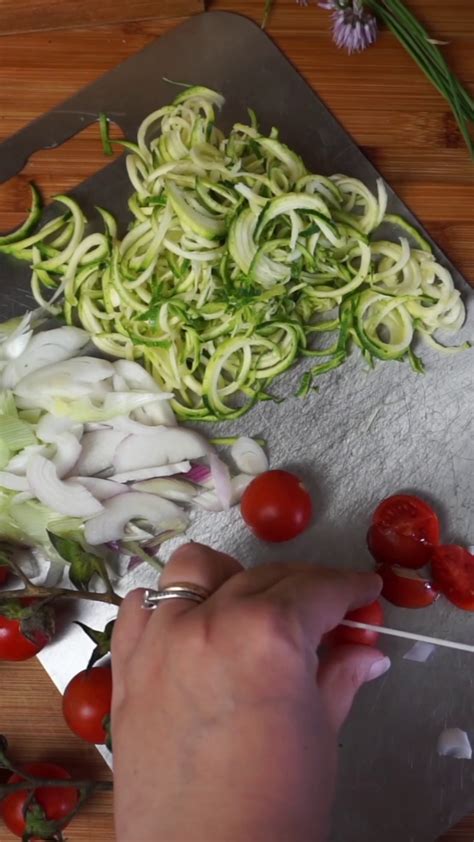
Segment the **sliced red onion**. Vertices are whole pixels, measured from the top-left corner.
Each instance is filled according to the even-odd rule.
[[[403,656],[404,659],[421,663],[427,661],[437,647],[433,644],[426,643],[421,641],[417,641]]]
[[[113,463],[117,473],[155,466],[171,464],[182,461],[195,459],[207,455],[210,449],[207,441],[200,435],[191,430],[161,426],[155,428],[155,434],[144,436],[130,435],[119,444],[115,453]]]
[[[127,567],[127,572],[131,572],[137,568],[144,563],[144,559],[139,556],[135,555],[130,557]]]
[[[215,454],[211,452],[209,459],[210,468],[217,498],[223,509],[226,510],[230,508],[232,501],[232,487],[230,473],[226,464]]]
[[[437,744],[437,751],[440,756],[452,757],[458,759],[462,759],[471,760],[472,756],[472,748],[467,733],[459,728],[446,728],[439,736]]]
[[[254,440],[246,436],[242,436],[231,446],[231,456],[238,470],[244,473],[252,475],[257,475],[268,470],[269,465],[267,457],[262,447]]]
[[[106,500],[124,493],[128,492],[128,487],[117,482],[97,477],[83,476],[75,476],[70,478],[71,482],[77,483],[85,487],[97,500],[101,501]]]
[[[187,525],[188,519],[182,509],[172,502],[158,497],[154,495],[137,492],[131,492],[105,501],[103,511],[85,524],[85,539],[92,545],[97,545],[124,539],[127,524],[133,520],[139,520],[151,524],[154,530],[158,528],[164,530],[177,528],[181,529]]]
[[[204,464],[194,464],[186,474],[184,478],[192,482],[198,484],[202,484],[208,481],[211,477],[211,470],[209,466]]]
[[[93,476],[106,470],[112,466],[113,458],[118,445],[123,441],[127,434],[125,432],[111,429],[105,429],[93,432],[85,433],[81,441],[82,447],[81,453],[74,467],[75,474],[82,476]]]
[[[172,476],[176,474],[185,473],[189,470],[190,464],[189,460],[167,465],[154,466],[127,471],[111,475],[110,479],[115,482],[122,483],[133,481],[138,481],[156,478],[166,476]]]
[[[86,489],[82,486],[68,481],[63,481],[58,478],[55,466],[52,462],[38,453],[29,462],[27,468],[27,476],[28,484],[38,500],[57,512],[68,516],[85,517],[92,517],[102,510],[102,504]]]

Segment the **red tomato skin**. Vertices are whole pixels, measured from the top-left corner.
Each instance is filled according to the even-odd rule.
[[[396,606],[407,608],[419,608],[431,606],[439,597],[439,592],[430,581],[410,572],[405,571],[401,566],[385,564],[378,567],[377,572],[383,579],[382,596]]]
[[[440,543],[440,526],[438,518],[434,510],[424,500],[414,495],[398,494],[385,498],[375,509],[371,522],[387,529],[393,529],[400,534],[407,535],[417,540],[435,545]]]
[[[0,586],[1,586],[6,583],[10,575],[10,570],[8,566],[4,565],[0,565]]]
[[[50,640],[47,634],[37,632],[34,643],[23,635],[20,628],[20,622],[16,619],[10,619],[0,614],[0,661],[22,661],[27,660],[33,657],[44,648]]]
[[[433,578],[436,585],[449,601],[461,609],[468,611],[474,611],[474,555],[465,548],[459,545],[441,545],[433,549],[431,560]]]
[[[47,819],[54,821],[62,821],[76,806],[78,799],[78,791],[73,788],[53,788],[39,787],[35,792],[35,798],[44,811]],[[0,803],[0,813],[4,822],[11,832],[21,838],[25,832],[25,822],[22,811],[28,796],[28,792],[20,790],[5,797]],[[62,767],[56,764],[36,762],[24,765],[24,771],[34,776],[48,778],[54,778],[66,780],[72,776]],[[23,780],[22,775],[14,774],[8,779],[8,783],[17,783]]]
[[[352,628],[341,625],[339,625],[325,636],[325,643],[332,645],[350,644],[371,646],[375,646],[379,637],[377,632],[361,629]],[[384,615],[381,603],[377,601],[348,613],[345,619],[366,623],[379,626],[383,624]]]
[[[82,671],[71,680],[66,689],[63,698],[63,714],[66,722],[71,730],[82,739],[93,744],[105,744],[108,736],[103,724],[104,718],[110,715],[112,694],[112,672],[110,666],[102,666]]]
[[[246,524],[257,537],[268,542],[282,542],[290,540],[302,533],[309,525],[312,517],[313,509],[311,497],[299,478],[292,473],[282,470],[272,470],[259,475],[250,484],[244,492],[241,502],[241,514]]]
[[[393,529],[387,529],[377,524],[371,524],[367,534],[367,543],[369,551],[378,564],[391,564],[413,569],[418,569],[428,564],[432,553],[432,545],[423,541],[419,541],[408,535],[399,534]]]

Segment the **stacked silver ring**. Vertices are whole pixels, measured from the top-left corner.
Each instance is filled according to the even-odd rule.
[[[211,594],[208,590],[193,583],[183,582],[177,583],[173,583],[158,590],[149,589],[145,591],[143,602],[143,607],[149,610],[153,610],[157,608],[161,602],[174,599],[186,599],[201,605]]]

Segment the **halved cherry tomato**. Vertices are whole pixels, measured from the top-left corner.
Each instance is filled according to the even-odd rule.
[[[465,610],[474,611],[474,555],[462,546],[456,545],[441,545],[433,549],[431,561],[434,582],[441,592],[456,606]]]
[[[324,641],[328,645],[351,644],[375,646],[379,636],[378,632],[361,629],[358,629],[339,625],[325,636]],[[379,601],[374,602],[350,612],[346,615],[346,619],[378,626],[383,625],[383,610]]]
[[[49,822],[53,821],[62,822],[74,809],[77,805],[79,795],[78,790],[73,787],[58,788],[52,787],[38,787],[34,792],[34,797],[39,807],[44,813],[43,821],[46,830]],[[6,825],[12,833],[22,838],[28,828],[28,818],[25,822],[24,809],[30,794],[27,790],[19,790],[3,798],[0,804],[0,813]],[[24,771],[31,776],[52,779],[68,780],[71,776],[65,769],[57,764],[40,762],[34,762],[24,766]],[[19,783],[24,779],[18,774],[13,774],[8,780],[9,784]],[[35,831],[39,826],[41,819],[35,818]],[[44,834],[39,838],[47,838]],[[54,837],[48,833],[48,838]]]
[[[415,496],[400,494],[386,498],[375,510],[367,537],[369,550],[379,564],[395,564],[410,568],[419,568],[428,563],[431,556],[432,546],[440,543],[440,527],[437,515],[427,503]]]
[[[271,542],[281,542],[290,540],[304,531],[309,525],[312,515],[312,501],[310,495],[299,478],[290,472],[282,470],[272,470],[261,474],[254,479],[245,490],[241,503],[241,513],[245,522],[259,539]]]
[[[378,567],[377,572],[383,579],[382,596],[394,605],[409,608],[422,608],[433,604],[439,598],[439,593],[429,580],[420,576],[413,570],[403,568],[398,565],[391,565],[385,564]]]

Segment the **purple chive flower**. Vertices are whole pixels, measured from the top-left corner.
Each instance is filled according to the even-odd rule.
[[[377,35],[377,23],[375,17],[363,7],[363,0],[326,0],[319,3],[319,6],[332,12],[333,30],[333,38],[337,47],[346,49],[349,54],[362,51],[375,42]]]

